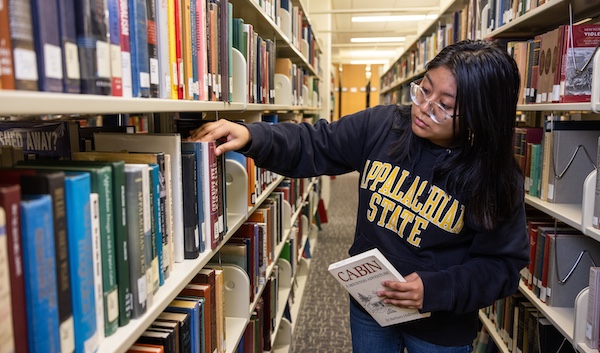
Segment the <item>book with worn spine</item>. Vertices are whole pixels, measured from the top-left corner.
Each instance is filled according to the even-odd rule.
[[[336,279],[369,314],[383,327],[430,316],[430,313],[422,313],[415,309],[402,308],[397,306],[385,303],[382,297],[377,296],[377,291],[383,288],[381,282],[385,280],[400,281],[405,281],[404,277],[400,274],[378,249],[375,248],[329,265],[328,270]]]

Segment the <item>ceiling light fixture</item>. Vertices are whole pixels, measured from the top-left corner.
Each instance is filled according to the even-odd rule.
[[[368,43],[397,42],[404,42],[406,39],[406,37],[372,37],[370,38],[351,38],[350,42],[355,43]]]
[[[394,22],[415,21],[421,21],[429,19],[436,19],[439,15],[398,15],[394,16],[355,16],[351,18],[351,22]]]
[[[392,57],[396,55],[396,51],[392,51],[372,50],[368,50],[363,51],[350,51],[349,54],[352,57],[361,58],[359,57],[367,58],[372,57],[370,58],[376,57],[380,58],[383,57],[387,58]]]
[[[351,60],[350,63],[352,65],[360,65],[379,64],[388,64],[389,62],[389,60],[377,59],[373,59],[369,60]]]

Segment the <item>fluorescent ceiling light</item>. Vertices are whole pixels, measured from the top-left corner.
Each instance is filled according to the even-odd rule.
[[[359,65],[378,64],[386,64],[390,61],[389,60],[377,59],[373,59],[371,60],[352,60],[351,59],[350,64],[355,65]]]
[[[358,16],[352,17],[351,21],[354,22],[394,22],[415,21],[421,21],[429,19],[436,19],[438,15],[397,15],[395,16]]]
[[[355,57],[383,57],[387,58],[392,57],[396,54],[396,51],[392,51],[388,50],[389,51],[373,50],[365,50],[361,51],[353,51],[349,52],[350,56]]]
[[[350,42],[355,43],[373,43],[392,42],[404,42],[406,39],[406,37],[372,37],[370,38],[351,38]]]

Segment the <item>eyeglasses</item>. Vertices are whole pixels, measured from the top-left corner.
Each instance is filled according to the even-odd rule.
[[[421,106],[429,103],[428,114],[434,123],[440,124],[444,122],[447,118],[452,118],[452,114],[448,113],[447,109],[442,106],[438,103],[429,100],[429,98],[421,87],[416,82],[410,82],[410,93],[411,99],[413,103],[420,107]]]

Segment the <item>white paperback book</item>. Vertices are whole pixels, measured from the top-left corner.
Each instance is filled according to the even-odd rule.
[[[384,289],[381,284],[383,280],[401,281],[405,281],[405,279],[384,256],[378,249],[373,249],[329,265],[328,270],[338,281],[367,312],[383,327],[426,317],[430,316],[430,313],[422,313],[416,309],[403,308],[390,304],[385,303],[382,297],[377,296],[377,291]]]

